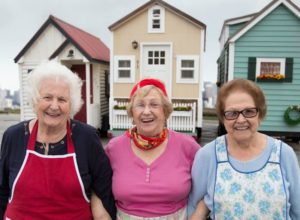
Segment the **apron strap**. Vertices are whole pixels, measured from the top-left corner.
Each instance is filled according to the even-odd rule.
[[[37,119],[33,127],[33,128],[29,137],[29,141],[27,147],[28,150],[30,150],[34,151],[35,147],[35,143],[37,138],[38,126],[38,121]],[[67,150],[68,154],[76,152],[75,151],[75,150],[73,142],[71,138],[71,130],[69,121],[67,121]]]

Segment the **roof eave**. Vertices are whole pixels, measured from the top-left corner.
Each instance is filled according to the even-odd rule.
[[[43,24],[39,29],[29,41],[25,46],[18,54],[14,59],[14,62],[17,63],[22,56],[23,56],[36,40],[48,26],[50,23],[51,25],[51,16],[49,16],[49,17]]]
[[[171,10],[172,11],[178,15],[185,18],[194,24],[201,27],[206,31],[206,25],[198,20],[189,15],[184,12],[165,2],[161,0],[150,0],[150,1],[139,7],[138,8],[119,20],[108,27],[109,30],[112,31],[116,29],[123,24],[137,15],[141,13],[145,10],[151,5],[159,5],[163,6],[167,9]]]
[[[292,7],[292,11],[293,13],[297,13],[297,15],[300,19],[300,8],[292,2],[289,0],[274,0],[267,5],[261,10],[250,20],[236,33],[231,37],[230,37],[228,41],[231,43],[233,43],[237,40],[242,36],[257,23],[260,21],[267,15],[277,7],[281,4],[283,4],[289,8],[290,8],[289,5]]]

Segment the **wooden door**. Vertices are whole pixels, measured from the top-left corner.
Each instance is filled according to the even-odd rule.
[[[85,123],[87,122],[86,107],[86,80],[85,65],[72,65],[71,70],[79,76],[83,82],[82,89],[81,94],[82,92],[82,96],[83,104],[80,110],[74,117],[74,119],[78,120]]]

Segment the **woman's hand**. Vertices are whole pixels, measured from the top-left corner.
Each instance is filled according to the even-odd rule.
[[[93,218],[95,220],[111,220],[111,218],[110,216],[103,206],[102,202],[101,201],[97,195],[93,192],[91,198],[91,207]]]
[[[209,213],[209,211],[205,203],[204,204],[204,199],[202,199],[197,205],[197,206],[193,214],[190,216],[189,220],[206,220]]]

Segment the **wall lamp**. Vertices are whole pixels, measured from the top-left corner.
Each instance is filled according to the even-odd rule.
[[[67,58],[68,57],[69,58],[73,58],[74,56],[74,50],[70,49],[68,52]]]
[[[137,49],[138,47],[138,42],[134,40],[133,42],[132,40],[132,45],[133,49]]]

